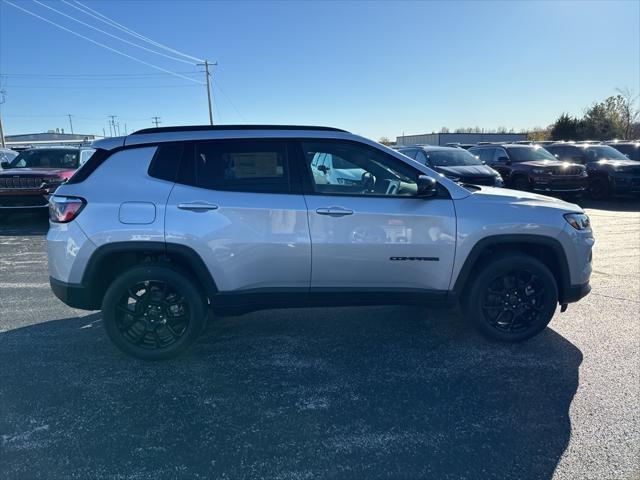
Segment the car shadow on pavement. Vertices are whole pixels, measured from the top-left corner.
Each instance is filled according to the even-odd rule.
[[[448,312],[430,312],[418,307],[371,307],[268,311],[214,320],[196,346],[174,361],[143,363],[120,354],[109,342],[96,314],[47,322],[0,333],[0,478],[334,478],[549,479],[568,444],[571,430],[569,408],[578,385],[578,370],[583,356],[575,346],[550,328],[525,344],[505,345],[483,341]]]

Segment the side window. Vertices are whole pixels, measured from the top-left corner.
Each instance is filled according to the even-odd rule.
[[[290,178],[286,144],[281,141],[259,140],[249,140],[247,141],[216,141],[197,143],[194,150],[195,162],[195,182],[197,186],[210,189],[268,193],[288,193],[290,189]]]
[[[426,155],[423,150],[418,150],[415,157],[415,160],[422,164],[427,165],[429,165]]]
[[[510,158],[504,148],[495,148],[495,152],[493,158],[493,163],[501,164],[505,164],[506,163],[504,159],[505,157]]]
[[[480,160],[483,161],[488,164],[494,163],[493,161],[493,157],[494,149],[492,148],[479,148],[481,149],[476,149],[470,152],[473,154],[479,157]]]
[[[408,196],[416,195],[417,191],[416,183],[418,172],[401,161],[371,147],[351,142],[335,141],[309,141],[302,144],[306,164],[311,175],[312,187],[316,193],[333,194]],[[326,171],[322,172],[312,167],[313,159],[319,154],[324,154],[332,160],[326,163]]]
[[[418,152],[420,152],[418,150],[414,149],[409,149],[405,150],[402,150],[401,153],[415,160]]]
[[[575,162],[584,163],[588,160],[584,149],[576,147],[567,147],[567,151],[566,160]]]
[[[183,143],[168,143],[159,145],[149,167],[148,174],[152,177],[170,181],[175,181],[177,176],[178,169],[183,150]]]

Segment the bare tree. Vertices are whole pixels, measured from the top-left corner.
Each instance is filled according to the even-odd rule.
[[[387,137],[385,136],[381,136],[378,142],[383,145],[388,146],[393,144],[395,142],[393,142]]]
[[[638,102],[640,96],[628,87],[616,88],[618,95],[621,99],[619,110],[622,130],[624,134],[624,139],[630,139],[634,125],[637,123],[640,117],[640,109]]]

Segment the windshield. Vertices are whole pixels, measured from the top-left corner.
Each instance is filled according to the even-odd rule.
[[[620,160],[628,160],[630,159],[614,148],[606,145],[600,146],[592,146],[585,148],[585,152],[587,155],[589,161],[595,161],[603,159]]]
[[[535,146],[533,147],[519,147],[511,148],[507,147],[510,157],[513,162],[522,162],[533,161],[550,160],[557,161],[557,158],[542,147]]]
[[[79,163],[79,154],[77,150],[55,149],[35,149],[31,150],[26,150],[22,152],[10,162],[9,168],[63,168],[74,169],[78,167]]]
[[[451,167],[458,166],[482,165],[482,162],[472,154],[465,150],[461,149],[457,149],[453,150],[443,150],[425,151],[428,162],[431,166]]]
[[[17,153],[11,150],[6,150],[0,149],[0,162],[9,162],[14,159],[17,155]]]

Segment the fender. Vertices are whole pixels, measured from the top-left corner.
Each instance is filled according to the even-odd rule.
[[[549,249],[557,261],[557,271],[559,278],[558,287],[559,299],[560,303],[564,303],[565,297],[571,289],[570,278],[570,274],[567,257],[561,244],[557,239],[547,236],[524,234],[507,234],[503,235],[496,235],[487,237],[480,240],[473,246],[470,253],[466,259],[455,281],[451,294],[456,298],[460,298],[463,290],[468,281],[474,267],[478,262],[483,252],[490,248],[500,246],[517,248],[524,246],[535,246]]]
[[[218,290],[214,280],[202,259],[192,248],[183,245],[171,243],[147,241],[125,241],[107,244],[98,247],[91,257],[84,272],[81,283],[85,287],[92,291],[93,287],[97,287],[97,281],[100,277],[100,268],[106,258],[112,254],[158,255],[169,258],[175,261],[177,265],[182,265],[192,272],[203,287],[209,298],[213,297]]]

